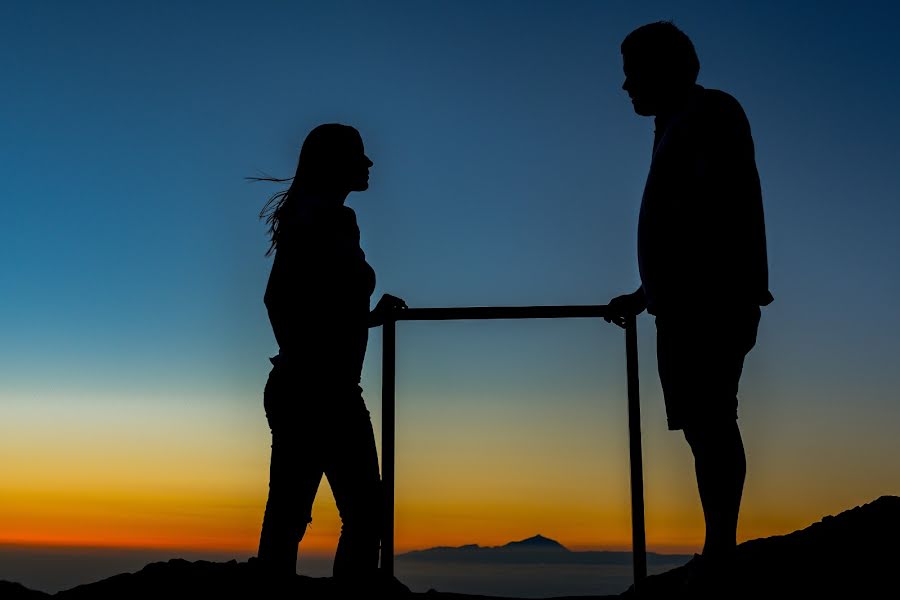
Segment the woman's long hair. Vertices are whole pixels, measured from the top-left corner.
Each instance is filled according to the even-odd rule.
[[[305,197],[335,184],[342,171],[343,163],[361,143],[360,133],[354,128],[343,124],[330,123],[317,126],[307,136],[302,145],[295,175],[291,178],[281,179],[268,176],[246,178],[252,181],[291,182],[289,187],[272,195],[267,201],[259,213],[259,218],[264,220],[269,226],[268,233],[271,244],[265,255],[269,256],[276,252],[284,231],[285,217],[296,209],[296,205]]]

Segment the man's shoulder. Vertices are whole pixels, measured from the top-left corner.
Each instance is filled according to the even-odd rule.
[[[700,88],[700,91],[697,104],[698,112],[705,118],[715,122],[730,121],[736,121],[745,122],[747,119],[743,108],[737,99],[730,94],[722,90],[707,88]]]
[[[700,95],[703,101],[712,105],[735,106],[740,107],[739,103],[735,97],[729,93],[718,89],[699,86],[700,91]]]

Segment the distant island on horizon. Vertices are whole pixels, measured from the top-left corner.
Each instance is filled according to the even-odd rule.
[[[607,550],[572,551],[559,542],[538,533],[531,537],[497,546],[483,546],[476,544],[468,544],[460,546],[438,546],[426,549],[409,551],[396,556],[397,561],[444,562],[490,564],[530,564],[605,565],[632,565],[632,552]],[[648,563],[661,563],[668,564],[685,562],[691,558],[692,554],[674,554],[647,552]]]
[[[413,590],[422,592],[432,589],[460,594],[530,598],[558,596],[590,596],[619,594],[627,588],[633,580],[632,551],[572,551],[556,540],[538,534],[531,537],[497,546],[470,544],[459,546],[441,546],[398,554],[395,558],[395,573]],[[647,553],[648,573],[657,574],[678,568],[688,562],[692,555]]]

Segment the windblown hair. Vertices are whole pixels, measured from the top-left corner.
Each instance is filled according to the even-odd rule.
[[[659,21],[642,26],[630,33],[621,44],[621,54],[638,58],[670,74],[675,79],[690,84],[695,84],[700,68],[700,62],[693,44],[688,36],[670,21]]]
[[[269,256],[276,252],[284,231],[285,217],[306,194],[315,192],[332,182],[342,163],[348,155],[349,149],[360,143],[360,135],[355,128],[346,125],[330,123],[317,126],[307,136],[301,148],[297,168],[294,177],[282,179],[267,176],[246,178],[252,181],[266,181],[280,183],[291,181],[289,188],[271,195],[259,213],[259,218],[264,220],[269,226],[268,233],[271,244],[265,255]]]
[[[269,225],[267,233],[270,240],[270,245],[266,252],[265,256],[270,256],[276,251],[279,234],[282,211],[284,205],[291,192],[292,184],[290,188],[277,192],[269,198],[259,213],[259,219],[265,219],[266,224]],[[295,177],[287,178],[277,178],[269,176],[262,176],[258,177],[245,177],[250,181],[265,181],[281,183],[295,180]]]

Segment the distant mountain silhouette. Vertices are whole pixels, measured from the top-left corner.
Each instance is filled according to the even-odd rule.
[[[632,561],[631,552],[607,551],[571,551],[557,541],[545,537],[540,534],[523,540],[510,542],[504,545],[483,547],[474,543],[456,547],[438,547],[410,552],[396,556],[398,561],[406,561],[479,564],[548,564],[571,565],[630,565]],[[665,564],[668,569],[675,564],[686,562],[691,556],[648,553],[648,564]]]
[[[900,560],[900,497],[884,496],[875,501],[821,521],[791,534],[750,541],[740,544],[733,576],[716,591],[719,598],[826,598],[895,597],[900,586],[895,570]],[[93,600],[132,599],[177,600],[189,598],[342,598],[348,596],[330,580],[297,576],[272,584],[251,564],[232,561],[221,563],[174,559],[167,562],[152,563],[134,574],[120,574],[99,582],[83,585],[51,595],[33,591],[14,583],[0,581],[0,597],[4,600]],[[473,545],[454,548],[438,548],[402,555],[398,559],[450,551],[465,556],[481,553],[490,558],[493,553],[514,554],[530,546],[543,556],[576,556],[588,554],[629,554],[571,552],[552,540],[540,536],[488,549]],[[680,598],[689,567],[681,567],[649,578],[642,598]],[[427,599],[474,599],[474,596],[428,593]],[[374,590],[371,598],[391,598]],[[413,594],[414,598],[425,598],[427,594]],[[626,599],[634,595],[626,591],[622,596]]]
[[[557,541],[538,535],[499,546],[484,547],[474,544],[455,547],[440,547],[406,553],[396,557],[396,568],[400,578],[413,589],[421,591],[431,588],[455,593],[537,598],[555,595],[576,596],[607,594],[618,594],[632,582],[632,557],[630,552],[572,552]],[[691,556],[653,554],[648,559],[650,573],[661,573],[686,563]]]
[[[549,550],[559,550],[568,551],[565,547],[557,541],[550,539],[539,534],[523,540],[510,542],[504,545],[503,547],[511,550],[524,549],[530,550],[534,549]]]

